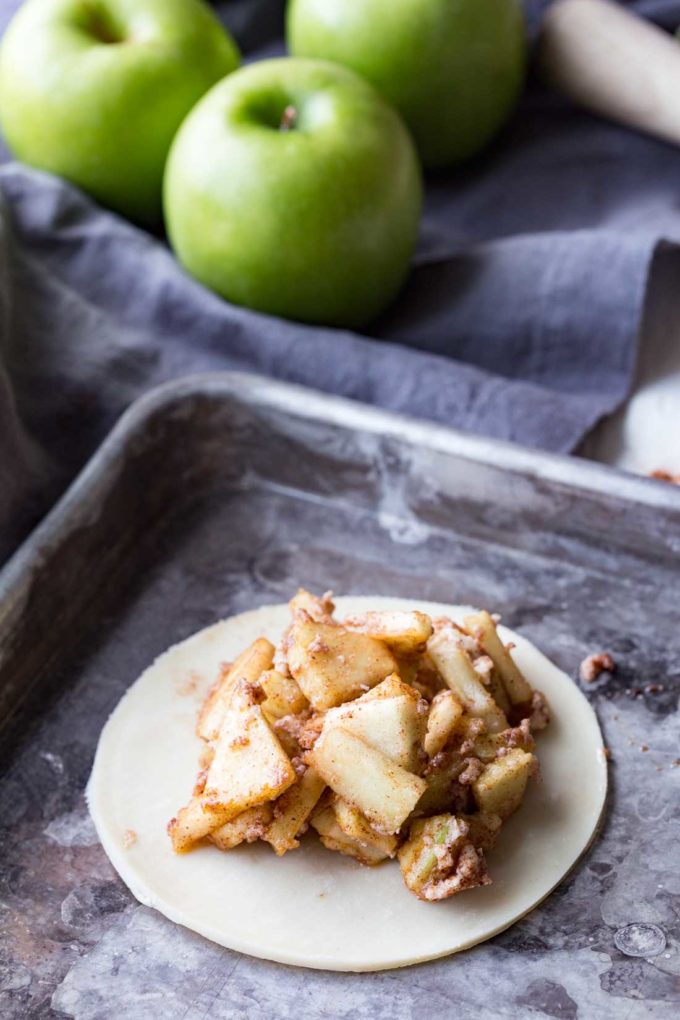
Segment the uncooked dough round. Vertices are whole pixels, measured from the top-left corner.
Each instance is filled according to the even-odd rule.
[[[547,896],[578,859],[595,834],[605,800],[607,769],[601,733],[593,710],[575,684],[523,637],[500,627],[503,638],[515,642],[514,657],[532,685],[545,693],[553,712],[552,723],[536,738],[542,778],[531,785],[521,809],[506,824],[488,862],[493,885],[472,889],[441,903],[423,903],[406,890],[396,861],[370,869],[323,847],[312,832],[303,839],[301,848],[278,859],[267,843],[244,844],[225,854],[208,844],[184,855],[174,854],[165,824],[190,797],[201,743],[194,733],[197,707],[217,675],[219,663],[231,660],[253,640],[262,635],[276,642],[289,620],[288,606],[278,605],[247,612],[203,630],[164,653],[126,693],[102,731],[87,792],[90,809],[101,843],[117,871],[139,901],[221,945],[261,958],[299,966],[342,971],[372,971],[417,963],[465,949],[507,928]],[[435,616],[448,615],[459,621],[471,609],[392,598],[337,598],[338,617],[371,609],[418,608]],[[130,829],[137,837],[133,843],[125,834]]]

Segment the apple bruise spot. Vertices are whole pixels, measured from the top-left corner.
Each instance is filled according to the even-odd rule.
[[[294,129],[298,116],[298,112],[295,106],[290,103],[284,110],[281,118],[280,127],[280,132],[286,132]]]

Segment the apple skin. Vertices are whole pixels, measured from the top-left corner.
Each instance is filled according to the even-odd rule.
[[[431,169],[465,161],[485,148],[512,113],[524,84],[526,57],[525,25],[521,0],[290,0],[287,13],[287,42],[292,55],[337,61],[364,76],[400,111],[413,134],[424,166]]]
[[[203,0],[29,0],[13,18],[0,47],[0,123],[9,146],[18,158],[40,169],[63,176],[91,194],[97,200],[136,221],[151,226],[161,223],[163,166],[174,134],[189,110],[213,84],[239,66],[238,49]]]
[[[214,87],[186,118],[173,143],[166,167],[164,199],[166,230],[179,260],[192,275],[231,302],[287,319],[356,329],[371,321],[389,304],[404,280],[417,235],[422,195],[420,168],[413,143],[398,114],[365,82],[349,70],[326,62],[278,58],[247,66]],[[295,123],[286,131],[284,111],[296,110]]]

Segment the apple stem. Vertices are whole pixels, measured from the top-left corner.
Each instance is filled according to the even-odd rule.
[[[297,120],[298,114],[296,107],[292,105],[288,105],[284,110],[281,118],[280,129],[283,133],[292,130],[295,126]]]

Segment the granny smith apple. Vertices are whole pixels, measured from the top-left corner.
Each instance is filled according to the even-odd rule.
[[[287,38],[290,51],[297,56],[323,58],[343,64],[365,77],[400,111],[413,134],[425,167],[439,167],[465,160],[484,148],[511,114],[522,88],[525,69],[525,27],[521,0],[290,0],[287,15]]]
[[[238,67],[239,51],[203,0],[29,0],[13,18],[0,47],[0,122],[7,142],[18,158],[39,168],[65,177],[93,195],[97,200],[138,221],[149,224],[160,221],[164,162],[175,131],[194,104],[214,83]]]
[[[327,62],[281,58],[263,61],[241,69],[212,88],[187,117],[173,142],[166,167],[164,204],[167,232],[180,261],[197,279],[233,303],[296,320],[342,327],[360,327],[375,317],[394,297],[406,274],[416,238],[421,204],[420,168],[412,140],[399,115],[365,82],[349,70]]]

